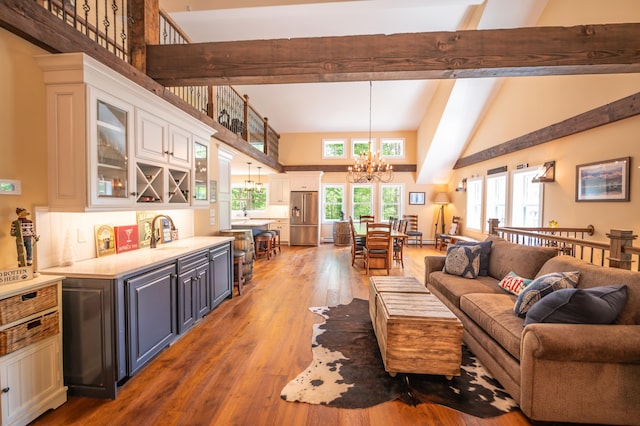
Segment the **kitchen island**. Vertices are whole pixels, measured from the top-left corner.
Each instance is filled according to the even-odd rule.
[[[160,245],[155,249],[146,248],[110,256],[85,260],[72,265],[47,268],[40,273],[66,276],[62,285],[63,316],[64,378],[71,395],[116,399],[118,384],[128,379],[160,352],[187,331],[201,318],[233,293],[233,236],[187,238]]]
[[[269,229],[269,225],[275,222],[274,220],[264,219],[245,219],[241,220],[235,220],[231,222],[232,229],[251,229],[254,236],[263,231]]]

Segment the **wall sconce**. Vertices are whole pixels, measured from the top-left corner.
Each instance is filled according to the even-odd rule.
[[[543,164],[539,171],[532,180],[533,183],[544,183],[555,182],[555,161],[548,161]]]
[[[458,183],[458,185],[455,190],[457,192],[466,192],[467,188],[467,180],[468,179],[464,178]]]

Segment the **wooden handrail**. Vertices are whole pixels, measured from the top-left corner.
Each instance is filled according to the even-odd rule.
[[[593,225],[589,225],[585,228],[555,227],[502,227],[496,229],[503,230],[507,230],[515,232],[517,231],[534,232],[568,233],[585,233],[590,236],[594,235],[595,229]]]
[[[582,239],[565,237],[533,231],[525,231],[518,228],[500,227],[495,229],[496,233],[500,234],[500,232],[539,239],[549,241],[553,241],[559,243],[582,246],[587,246],[592,248],[609,250],[610,244],[593,241],[589,241]],[[560,229],[564,230],[565,228],[552,228],[559,232]],[[585,228],[566,228],[567,229],[577,229],[581,230]],[[593,231],[588,235],[593,235]]]
[[[538,245],[555,247],[560,255],[570,255],[580,259],[587,260],[591,263],[598,259],[601,266],[605,266],[606,259],[609,267],[625,269],[631,269],[632,263],[638,262],[637,270],[640,271],[640,247],[635,247],[631,244],[636,237],[632,231],[612,229],[607,235],[609,242],[589,241],[582,238],[578,238],[560,235],[563,233],[586,234],[590,236],[594,234],[595,230],[591,224],[584,228],[573,227],[561,228],[541,227],[535,228],[497,227],[498,219],[490,219],[490,234],[498,235],[512,242],[530,245]]]

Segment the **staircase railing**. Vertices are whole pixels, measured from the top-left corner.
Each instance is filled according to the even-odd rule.
[[[622,230],[612,229],[607,235],[609,242],[603,242],[587,240],[584,236],[591,236],[596,232],[592,225],[581,228],[542,227],[538,228],[524,227],[498,227],[498,219],[489,219],[489,233],[518,244],[527,245],[553,247],[557,250],[559,255],[567,255],[599,265],[627,269],[631,269],[635,263],[636,270],[640,271],[640,247],[633,247],[633,241],[638,237],[630,230]]]
[[[249,103],[247,95],[242,96],[231,86],[190,86],[186,87],[167,87],[167,89],[188,103],[197,110],[206,114],[265,154],[277,161],[279,134],[269,125],[266,117],[262,117]],[[124,61],[131,63],[129,39],[129,25],[132,19],[127,0],[32,0],[41,5],[53,15],[100,45]],[[187,44],[192,42],[190,38],[165,11],[159,9],[159,44]]]

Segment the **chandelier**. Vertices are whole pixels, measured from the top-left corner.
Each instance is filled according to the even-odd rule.
[[[371,131],[372,113],[372,83],[370,80],[369,119],[369,134],[368,149],[366,154],[362,153],[353,166],[348,167],[347,181],[351,183],[363,183],[380,182],[385,183],[393,180],[393,171],[392,166],[385,161],[381,156],[379,150],[374,154],[371,149],[372,143]]]

